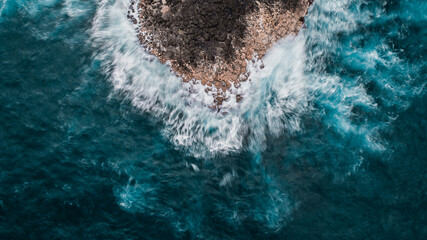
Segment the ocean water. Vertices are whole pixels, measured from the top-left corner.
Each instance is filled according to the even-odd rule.
[[[200,84],[183,83],[156,59],[145,52],[138,43],[134,26],[126,18],[129,0],[0,0],[0,239],[427,239],[427,62],[427,2],[423,0],[315,0],[306,17],[306,25],[297,36],[281,40],[264,56],[265,69],[257,70],[256,63],[249,67],[251,79],[232,91],[220,114],[208,108],[213,99]],[[244,100],[237,104],[231,94],[243,94]]]

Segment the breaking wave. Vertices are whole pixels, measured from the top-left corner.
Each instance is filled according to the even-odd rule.
[[[104,0],[100,3],[91,32],[93,43],[101,49],[95,56],[103,65],[115,90],[125,95],[136,108],[162,120],[165,126],[164,133],[176,146],[184,149],[197,157],[206,157],[249,149],[254,152],[264,149],[266,135],[292,134],[302,130],[301,116],[309,112],[317,111],[319,117],[325,117],[325,121],[341,134],[353,133],[359,136],[366,148],[380,150],[384,149],[383,144],[375,140],[375,130],[367,124],[358,126],[351,121],[352,110],[355,106],[375,111],[377,105],[374,100],[366,91],[363,81],[360,77],[347,78],[338,74],[328,73],[325,69],[329,57],[344,49],[336,43],[338,35],[357,31],[360,25],[369,25],[373,20],[373,15],[380,14],[381,9],[368,10],[363,1],[318,1],[311,7],[306,20],[307,29],[302,29],[298,36],[283,39],[267,52],[263,60],[266,67],[257,71],[256,64],[249,64],[248,69],[251,73],[251,78],[238,89],[232,88],[228,94],[243,94],[243,101],[238,104],[232,96],[224,102],[222,112],[218,113],[209,108],[213,101],[212,93],[206,93],[200,83],[184,83],[170,71],[169,67],[161,63],[142,49],[135,34],[135,28],[126,17],[129,0],[111,1]],[[353,56],[351,61],[358,61],[352,67],[375,70],[380,65],[388,68],[399,67],[399,59],[384,42],[379,44],[364,52],[349,51]],[[391,88],[392,94],[403,94]]]

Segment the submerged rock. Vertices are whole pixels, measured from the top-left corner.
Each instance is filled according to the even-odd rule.
[[[169,61],[173,71],[185,81],[189,81],[193,79],[200,80],[203,85],[214,86],[218,89],[215,102],[218,107],[222,104],[224,97],[224,92],[232,86],[238,87],[241,81],[246,81],[248,77],[246,73],[247,60],[261,59],[265,53],[274,43],[288,35],[297,33],[303,24],[305,15],[312,0],[213,0],[209,1],[191,0],[139,0],[137,4],[136,21],[134,15],[129,15],[133,22],[138,22],[138,36],[141,42],[150,53],[158,57],[162,63]],[[240,102],[243,97],[239,95],[236,100]],[[136,12],[132,6],[131,11]]]

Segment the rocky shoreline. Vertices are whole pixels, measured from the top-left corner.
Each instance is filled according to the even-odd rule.
[[[237,88],[250,77],[250,73],[245,70],[249,61],[260,60],[271,46],[280,39],[292,34],[296,35],[304,23],[304,19],[312,0],[205,0],[133,0],[127,16],[137,25],[137,33],[141,43],[150,53],[158,57],[161,62],[169,64],[176,75],[182,77],[183,81],[191,81],[200,80],[203,85],[207,86],[206,91],[216,88],[214,99],[214,107],[219,109],[225,97],[225,93],[232,85]],[[239,95],[235,95],[237,103],[243,98]],[[264,67],[261,62],[260,68]]]

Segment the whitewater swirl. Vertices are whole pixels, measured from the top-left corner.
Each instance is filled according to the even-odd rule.
[[[91,43],[100,49],[94,57],[102,64],[116,93],[124,94],[138,110],[149,113],[157,120],[161,120],[164,124],[163,134],[177,147],[197,157],[210,157],[220,154],[249,150],[254,152],[264,149],[267,135],[278,136],[284,134],[291,135],[303,130],[301,119],[306,114],[316,111],[319,118],[326,114],[325,121],[342,134],[352,133],[358,135],[366,149],[382,151],[385,145],[375,138],[377,127],[368,124],[360,125],[352,122],[352,109],[356,106],[376,111],[377,106],[373,98],[369,95],[360,79],[349,81],[340,76],[325,72],[324,65],[330,55],[339,50],[336,46],[336,34],[356,31],[359,25],[373,22],[371,11],[362,9],[363,1],[317,1],[310,7],[306,20],[307,29],[301,29],[298,36],[283,39],[267,52],[263,59],[266,68],[260,69],[255,62],[248,65],[247,69],[251,74],[251,80],[243,83],[240,88],[232,88],[227,94],[239,94],[243,96],[243,102],[237,103],[234,97],[226,97],[221,112],[212,111],[208,106],[212,104],[214,92],[205,91],[205,87],[199,82],[184,82],[173,74],[168,66],[161,63],[141,47],[135,33],[135,27],[126,16],[129,5],[127,0],[111,1],[100,1],[91,32]],[[378,64],[399,66],[400,61],[394,53],[382,54],[390,47],[385,44],[373,46],[370,52],[360,53],[365,68],[375,68]],[[329,114],[323,109],[330,109]]]

